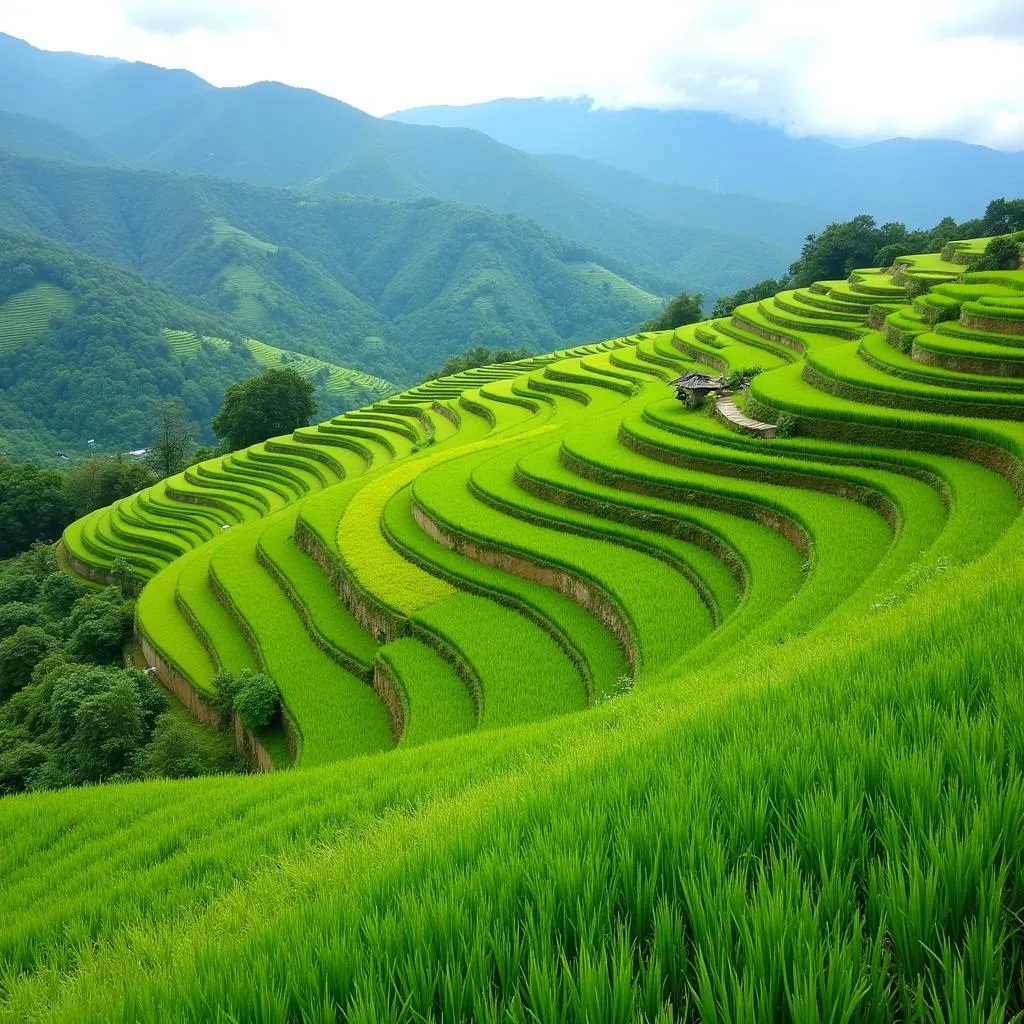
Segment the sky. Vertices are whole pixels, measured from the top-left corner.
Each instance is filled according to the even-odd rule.
[[[721,0],[640,0],[604,5],[594,0],[374,0],[357,4],[337,0],[0,0],[0,30],[47,49],[66,49],[189,69],[217,85],[241,85],[268,79],[315,89],[378,115],[413,106],[472,103],[505,96],[593,97],[601,107],[686,107],[722,111],[783,126],[792,134],[871,139],[900,136],[953,139],[1024,151],[1024,0]]]

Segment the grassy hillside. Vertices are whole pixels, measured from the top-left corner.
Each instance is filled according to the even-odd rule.
[[[295,769],[258,777],[105,787],[0,800],[2,889],[5,1019],[100,1021],[300,1020],[1004,1020],[1024,1011],[1017,937],[1024,905],[1019,667],[1024,604],[1021,355],[1024,271],[968,273],[964,265],[932,254],[740,306],[732,317],[466,372],[200,466],[76,523],[63,538],[72,565],[101,576],[122,556],[145,583],[136,622],[157,666],[207,696],[215,669],[262,666],[280,685],[296,757]],[[690,411],[665,386],[680,373],[759,369],[747,391]]]
[[[49,236],[136,269],[186,300],[213,306],[242,322],[246,333],[274,345],[408,384],[449,355],[478,344],[510,348],[554,348],[571,341],[602,337],[648,318],[659,303],[633,272],[577,243],[547,233],[535,224],[480,209],[428,200],[402,203],[351,197],[323,198],[208,179],[47,163],[0,155],[0,224]],[[580,263],[602,268],[605,273],[580,273]]]

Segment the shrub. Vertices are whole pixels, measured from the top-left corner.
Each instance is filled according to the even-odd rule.
[[[1024,240],[1024,233],[1018,233],[1014,235],[994,238],[988,244],[983,255],[971,263],[971,271],[1016,269],[1019,265],[1021,253],[1021,244]]]
[[[166,713],[158,720],[151,744],[145,755],[145,766],[148,774],[155,777],[184,778],[202,775],[205,769],[198,745],[192,732],[178,719]]]
[[[758,365],[746,367],[734,371],[725,378],[725,387],[734,390],[745,388],[754,377],[763,372],[763,368]]]
[[[231,673],[226,671],[220,671],[212,678],[211,683],[213,690],[210,702],[218,716],[220,728],[225,729],[230,726],[235,709],[235,699],[239,691],[240,685],[239,679]]]
[[[277,686],[270,677],[262,673],[242,673],[239,679],[239,689],[235,697],[235,709],[245,724],[252,729],[260,728],[268,724],[280,708],[280,696]]]
[[[796,417],[790,414],[784,413],[778,417],[776,424],[777,429],[776,436],[780,438],[785,438],[792,437],[796,431],[797,422]]]

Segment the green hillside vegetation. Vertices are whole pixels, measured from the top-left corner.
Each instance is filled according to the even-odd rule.
[[[209,423],[229,383],[258,373],[258,366],[240,340],[239,326],[223,315],[189,306],[123,268],[86,257],[66,246],[0,230],[0,391],[0,452],[18,461],[29,459],[42,464],[57,465],[60,454],[85,453],[88,440],[95,440],[99,452],[141,448],[151,439],[153,406],[165,397],[180,397],[198,433],[208,435]],[[236,337],[217,346],[197,346],[188,359],[179,358],[163,332],[170,323],[173,338]]]
[[[81,247],[93,256],[129,265],[186,301],[216,308],[243,325],[245,334],[271,345],[408,385],[451,354],[479,345],[538,350],[603,337],[644,321],[656,305],[651,293],[671,290],[664,278],[652,281],[616,261],[518,218],[430,199],[399,203],[356,197],[314,197],[290,190],[262,189],[226,181],[26,160],[0,154],[0,225],[41,234]]]
[[[199,465],[72,524],[62,538],[68,564],[94,580],[129,567],[139,592],[135,629],[152,664],[194,704],[218,701],[217,672],[265,671],[278,686],[294,767],[254,778],[223,777],[24,795],[0,802],[4,910],[2,1010],[8,1019],[100,1021],[299,1020],[661,1021],[676,1020],[1006,1020],[1024,1012],[1017,933],[1024,913],[1019,638],[1024,622],[1024,407],[1016,368],[1024,321],[1024,270],[974,272],[952,260],[909,259],[744,302],[729,316],[465,371]],[[682,373],[751,375],[749,390],[688,409],[665,385]]]

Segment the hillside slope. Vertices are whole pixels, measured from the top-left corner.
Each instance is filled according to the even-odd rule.
[[[406,123],[466,128],[481,131],[506,144],[533,154],[558,154],[589,159],[667,183],[821,207],[848,216],[868,212],[881,221],[898,220],[922,227],[948,215],[964,220],[993,197],[1017,195],[1024,175],[1024,155],[948,141],[895,139],[845,149],[817,139],[788,136],[781,128],[737,119],[724,114],[697,110],[592,109],[592,100],[506,99],[462,107],[424,107],[389,115]]]
[[[155,427],[154,406],[163,398],[181,398],[198,438],[212,443],[209,425],[229,384],[257,374],[265,363],[287,361],[317,382],[320,407],[326,412],[341,412],[395,390],[389,383],[350,369],[271,349],[247,338],[243,323],[215,311],[186,304],[123,268],[84,256],[68,247],[0,229],[0,452],[16,461],[31,460],[44,465],[61,465],[77,456],[137,449],[148,445]]]
[[[239,319],[249,334],[281,348],[300,351],[402,383],[416,379],[447,356],[476,344],[504,347],[554,347],[567,341],[598,337],[647,319],[661,304],[629,270],[588,249],[512,217],[433,200],[400,203],[352,197],[314,197],[287,190],[265,189],[212,179],[50,163],[0,155],[0,225],[40,233],[80,247],[92,255],[128,265],[182,297],[212,305]],[[638,287],[614,287],[613,274]],[[606,269],[604,279],[590,272],[593,264]]]
[[[211,462],[78,522],[64,536],[66,551],[80,571],[102,576],[120,554],[144,580],[136,626],[164,679],[207,694],[214,668],[261,666],[278,680],[298,756],[297,769],[261,777],[104,787],[0,801],[5,907],[3,1008],[9,1019],[134,1021],[329,1019],[621,1020],[724,1019],[1004,1019],[1022,1011],[1015,936],[1024,906],[1019,662],[1024,606],[1024,409],[1020,381],[1024,270],[970,275],[951,249],[783,293],[711,322],[435,380],[381,404]],[[704,412],[685,408],[665,386],[677,373],[757,367],[749,390]],[[753,425],[737,431],[736,401]]]

